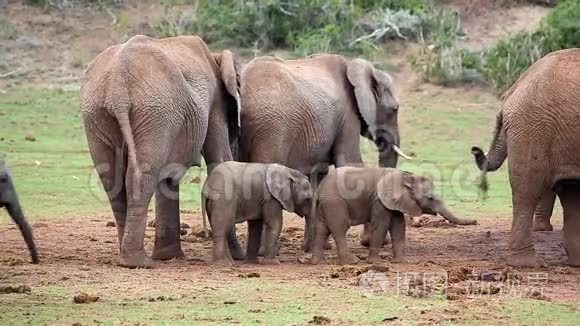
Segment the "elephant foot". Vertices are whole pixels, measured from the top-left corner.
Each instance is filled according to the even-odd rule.
[[[339,264],[342,265],[353,265],[359,263],[359,259],[354,254],[350,253],[342,257],[340,257],[338,261]]]
[[[213,259],[212,261],[212,265],[219,267],[230,267],[235,265],[234,261],[228,258],[224,257],[224,258]]]
[[[538,222],[540,221],[534,221],[533,230],[534,231],[553,231],[553,226],[548,222],[544,221]]]
[[[365,247],[369,247],[370,245],[370,241],[369,237],[365,236],[362,237],[360,241],[360,244]],[[389,240],[389,239],[388,235],[387,238],[386,236],[383,242],[383,246],[384,245],[388,244]]]
[[[326,260],[322,257],[316,257],[312,256],[309,260],[306,260],[307,263],[313,265],[317,265],[322,263]]]
[[[542,258],[536,256],[535,253],[530,253],[532,254],[518,255],[513,254],[508,257],[508,265],[516,267],[534,267],[541,266],[545,265],[545,264]]]
[[[180,245],[176,246],[168,246],[160,249],[156,247],[153,250],[152,257],[154,260],[163,261],[170,260],[176,258],[182,258],[185,256],[182,250]]]
[[[374,255],[372,256],[368,256],[366,260],[367,263],[372,264],[378,264],[382,263],[382,259],[378,255]]]
[[[246,257],[245,261],[243,262],[246,264],[259,264],[259,261],[257,257]]]
[[[323,248],[324,250],[328,250],[332,249],[332,243],[331,245],[330,240],[327,239],[325,243]],[[303,243],[302,246],[303,251],[306,253],[307,253],[311,252],[311,248],[307,247],[307,244],[305,243]]]
[[[234,260],[245,260],[246,256],[244,251],[240,246],[236,246],[238,247],[229,248],[231,255]]]
[[[280,265],[280,263],[278,259],[276,258],[263,258],[261,264],[266,265]]]
[[[153,268],[154,264],[152,258],[147,255],[144,250],[134,255],[123,254],[119,257],[118,261],[118,265],[123,267],[130,268]]]
[[[403,257],[398,256],[398,257],[396,256],[391,259],[392,264],[393,263],[405,263],[406,261],[407,260]]]

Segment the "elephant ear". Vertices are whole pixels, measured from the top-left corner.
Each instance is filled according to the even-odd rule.
[[[374,87],[376,83],[373,72],[374,69],[370,62],[362,59],[355,59],[347,64],[347,77],[354,89],[354,94],[359,112],[368,128],[368,131],[373,139],[376,139],[376,118],[377,108],[376,91]]]
[[[413,178],[405,178],[404,172],[396,171],[388,172],[382,177],[377,184],[377,196],[383,205],[388,209],[402,212],[412,217],[421,215],[423,212],[414,199],[412,192],[412,185],[409,181]]]
[[[237,112],[236,111],[237,119],[237,127],[240,128],[241,126],[241,122],[240,118],[241,112],[241,100],[239,92],[240,79],[241,67],[237,58],[234,53],[229,50],[224,50],[218,58],[218,62],[220,66],[221,76],[223,82],[229,94],[235,99],[237,107],[236,106]]]
[[[277,199],[286,211],[294,212],[294,205],[292,197],[292,187],[291,183],[294,181],[289,169],[277,164],[273,164],[268,167],[266,174],[266,184],[271,196]]]

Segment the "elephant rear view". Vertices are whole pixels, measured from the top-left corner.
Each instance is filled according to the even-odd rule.
[[[121,44],[109,47],[88,66],[81,87],[81,106],[85,129],[92,159],[108,196],[116,221],[120,251],[119,264],[128,267],[152,267],[152,260],[145,252],[143,244],[147,210],[152,194],[156,194],[156,234],[153,259],[164,260],[183,256],[179,236],[179,181],[190,166],[200,166],[202,154],[208,166],[232,159],[232,145],[239,133],[239,120],[238,65],[231,52],[211,53],[200,37],[190,36],[156,39],[138,35]]]
[[[39,263],[38,253],[34,240],[32,230],[23,213],[16,193],[10,172],[8,171],[3,162],[0,161],[0,207],[5,207],[13,220],[17,224],[28,247],[33,263],[35,264]]]
[[[533,217],[540,203],[550,211],[554,200],[554,192],[558,193],[564,212],[564,242],[568,256],[568,260],[571,265],[580,266],[580,155],[578,151],[580,147],[580,49],[569,49],[551,53],[540,59],[529,68],[503,96],[500,110],[497,116],[494,136],[487,155],[478,147],[472,148],[477,166],[484,172],[497,170],[507,158],[509,162],[509,178],[512,190],[513,220],[509,243],[508,264],[519,266],[532,266],[542,262],[542,258],[537,260],[532,240]]]

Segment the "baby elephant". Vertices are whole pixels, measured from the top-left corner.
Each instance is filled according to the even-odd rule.
[[[233,261],[227,245],[227,236],[236,223],[248,221],[248,234],[246,262],[251,263],[257,263],[263,225],[265,224],[265,249],[262,263],[269,264],[277,264],[276,255],[277,242],[282,226],[282,210],[293,212],[303,217],[310,213],[313,193],[311,186],[306,176],[295,170],[277,164],[245,163],[229,161],[218,165],[211,171],[204,184],[202,191],[202,214],[205,222],[206,211],[209,219],[213,235],[213,260],[215,264],[224,265],[233,265]]]
[[[393,262],[403,260],[403,255],[405,236],[405,224],[404,213],[413,217],[424,213],[434,215],[439,214],[452,223],[465,225],[470,224],[476,224],[476,220],[466,220],[457,218],[450,212],[442,201],[433,194],[433,183],[426,178],[391,168],[377,168],[344,167],[331,170],[319,186],[313,205],[312,217],[315,235],[311,263],[316,264],[324,260],[323,253],[323,245],[331,232],[336,242],[339,264],[352,264],[358,262],[358,258],[351,253],[346,242],[346,234],[349,226],[370,223],[370,244],[367,262],[372,263],[380,262],[379,253],[388,230],[390,232],[394,256]]]

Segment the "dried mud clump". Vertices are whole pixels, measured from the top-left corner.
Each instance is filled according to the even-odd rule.
[[[82,292],[73,297],[73,302],[77,304],[81,304],[92,303],[97,302],[99,299],[99,297]]]

